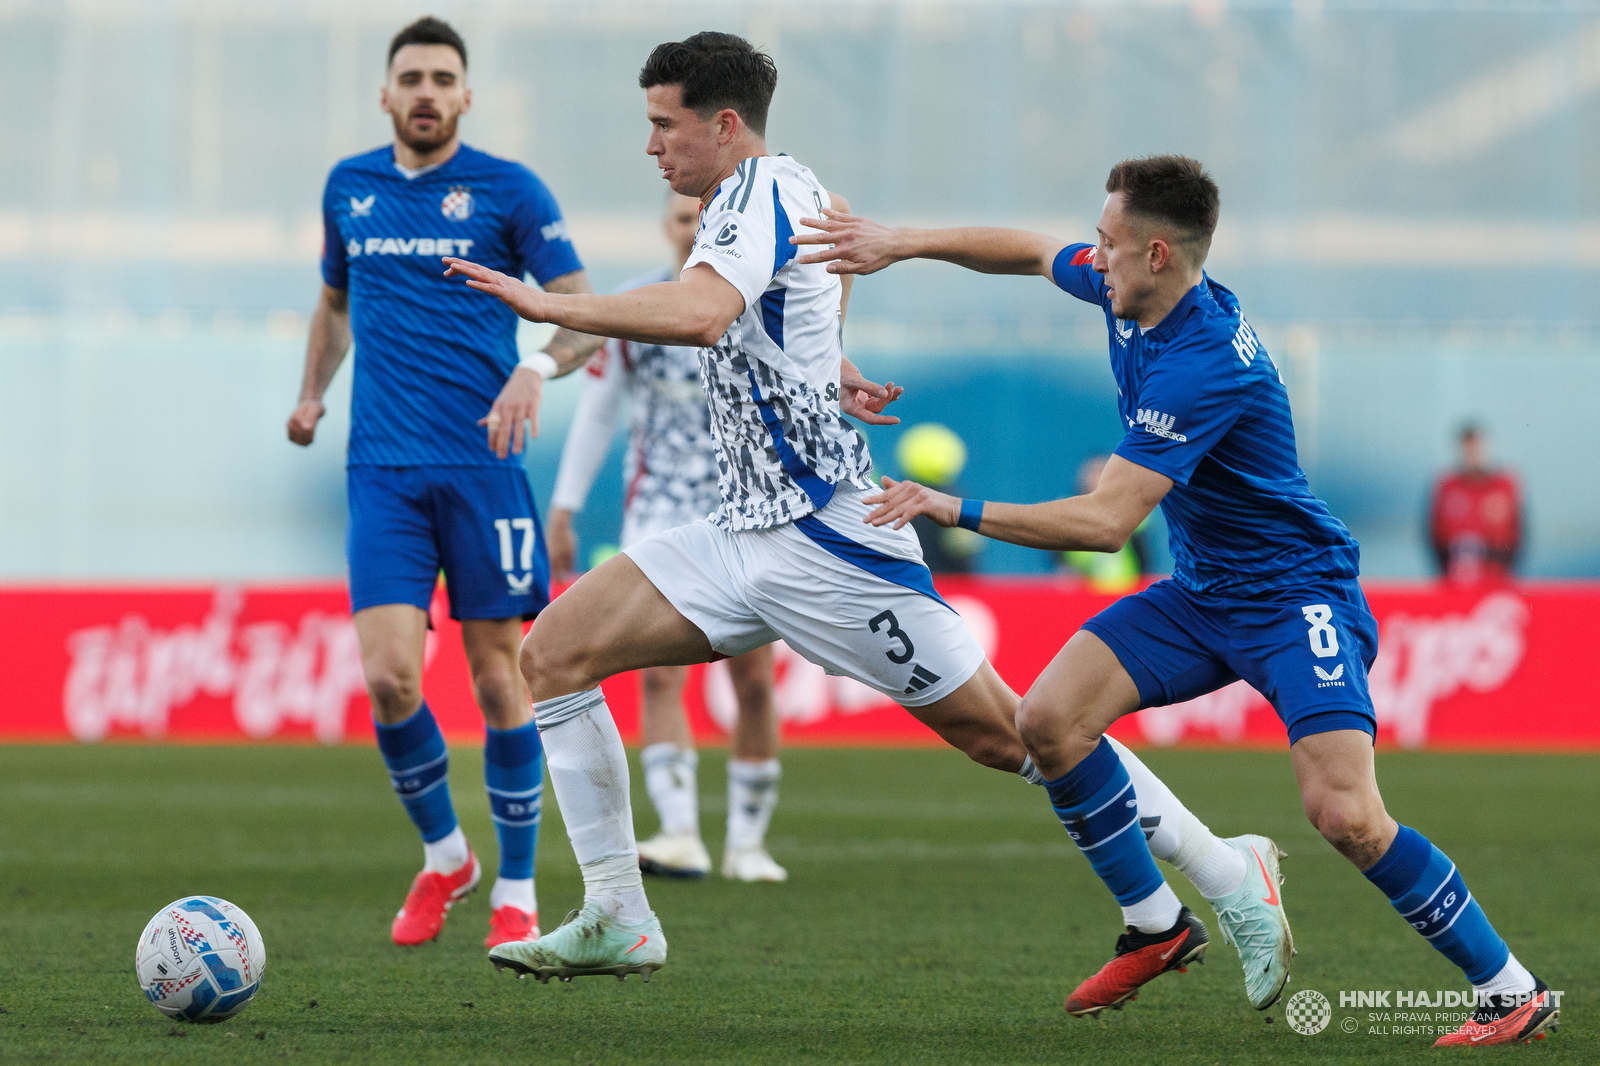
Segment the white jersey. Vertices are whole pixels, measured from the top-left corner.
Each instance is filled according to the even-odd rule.
[[[785,155],[744,159],[703,208],[695,246],[684,268],[707,264],[743,295],[745,310],[713,347],[700,349],[701,375],[710,400],[711,431],[715,440],[721,502],[711,521],[727,531],[768,528],[788,523],[824,507],[840,483],[871,490],[871,460],[865,439],[841,414],[839,403],[841,282],[821,264],[802,265],[795,261],[801,248],[788,242],[803,217],[818,217],[829,196],[809,170]]]
[[[707,517],[719,505],[718,474],[709,405],[701,381],[700,353],[698,348],[646,344],[612,339],[590,360],[583,378],[581,395],[563,450],[551,506],[571,511],[581,511],[609,447],[623,399],[629,405],[629,444],[624,463],[624,547],[652,533]],[[627,282],[618,292],[671,280],[671,270],[663,269]]]

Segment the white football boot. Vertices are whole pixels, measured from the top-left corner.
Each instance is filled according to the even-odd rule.
[[[763,846],[757,846],[725,850],[720,873],[724,878],[746,882],[785,882],[788,876],[786,869],[777,864]]]
[[[705,877],[711,869],[712,861],[706,848],[697,833],[675,834],[658,833],[655,837],[637,844],[640,868],[644,873],[670,877],[699,879]]]

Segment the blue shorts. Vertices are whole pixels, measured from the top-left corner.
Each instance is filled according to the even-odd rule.
[[[542,530],[525,472],[513,467],[425,466],[400,467],[354,466],[347,468],[349,515],[347,550],[352,611],[388,604],[410,604],[427,611],[441,568],[445,575],[453,619],[532,618],[549,603],[549,566]]]
[[[1271,703],[1286,726],[1291,744],[1307,735],[1356,728],[1375,735],[1375,719],[1366,676],[1378,650],[1377,626],[1357,580],[1327,580],[1273,592],[1256,599],[1233,599],[1188,591],[1171,579],[1159,582],[1139,593],[1125,597],[1083,624],[1110,647],[1138,687],[1141,708],[1183,702],[1244,679]]]

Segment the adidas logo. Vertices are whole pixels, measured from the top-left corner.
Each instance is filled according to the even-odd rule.
[[[912,674],[909,685],[905,688],[904,693],[909,695],[922,690],[941,680],[940,675],[935,674],[919,665],[913,663]]]
[[[1331,672],[1325,671],[1319,666],[1313,666],[1316,675],[1320,680],[1317,688],[1330,687],[1343,687],[1345,683],[1342,679],[1344,672],[1344,663],[1335,666]]]

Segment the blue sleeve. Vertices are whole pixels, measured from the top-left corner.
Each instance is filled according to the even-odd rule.
[[[1175,347],[1163,353],[1140,387],[1135,421],[1114,453],[1133,463],[1172,478],[1177,483],[1187,485],[1202,459],[1216,446],[1237,421],[1242,411],[1242,391],[1234,376],[1232,348],[1212,342]]]
[[[510,216],[510,247],[525,272],[532,275],[541,286],[555,278],[584,269],[570,238],[567,224],[553,195],[539,178],[529,170],[522,169],[518,179],[518,194]]]
[[[348,262],[343,237],[336,222],[332,196],[333,176],[331,173],[323,196],[322,213],[324,231],[321,261],[321,274],[326,285],[335,289],[344,290],[348,288]]]
[[[1059,252],[1052,265],[1051,278],[1058,287],[1081,300],[1103,306],[1105,298],[1105,284],[1103,276],[1094,271],[1092,265],[1095,249],[1094,244],[1070,244]]]

